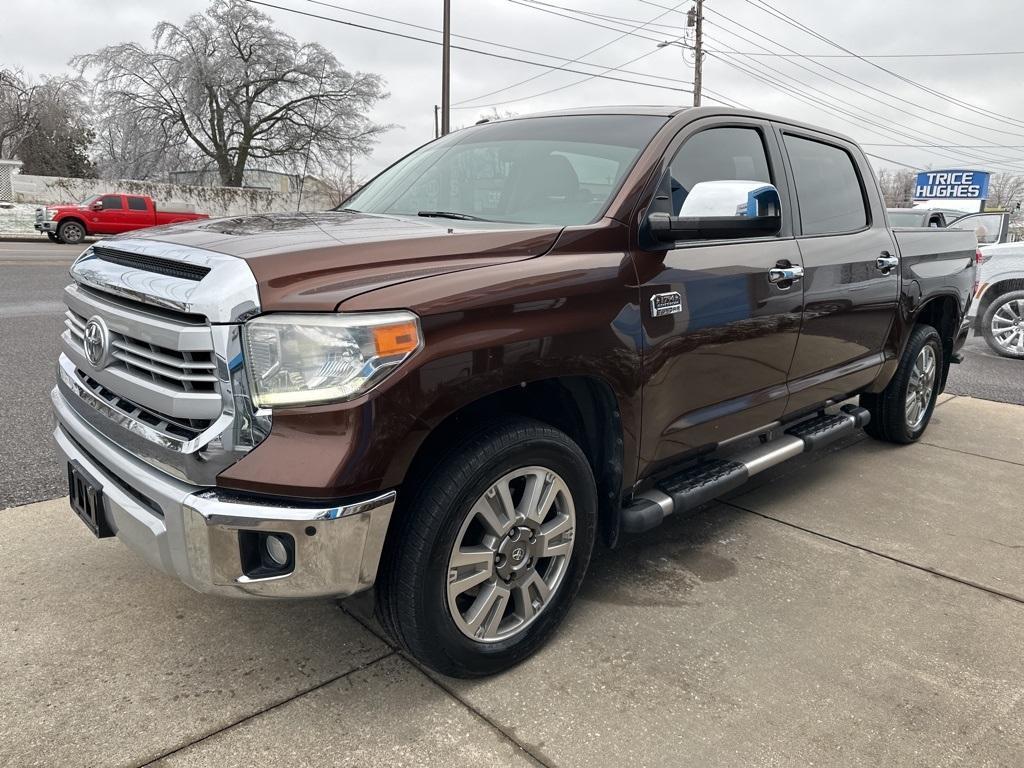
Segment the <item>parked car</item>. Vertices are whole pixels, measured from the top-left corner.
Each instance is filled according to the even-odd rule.
[[[86,236],[119,234],[144,228],[199,219],[207,219],[208,215],[186,210],[187,206],[179,205],[175,209],[159,210],[151,197],[143,195],[105,194],[90,197],[78,204],[45,206],[36,210],[35,230],[46,233],[52,241],[74,244],[82,242]]]
[[[636,108],[570,111],[490,122],[449,134],[411,153],[370,181],[338,211],[188,223],[106,240],[88,248],[72,266],[54,406],[57,444],[67,461],[71,506],[96,537],[116,536],[154,565],[204,593],[265,598],[343,596],[375,587],[379,620],[400,645],[425,665],[450,675],[477,676],[504,670],[537,650],[562,622],[586,572],[597,537],[609,545],[696,508],[774,465],[863,429],[884,442],[910,443],[922,436],[965,335],[975,275],[975,236],[955,229],[891,231],[867,157],[853,141],[829,131],[758,113],[712,108]]]
[[[982,335],[992,350],[1001,356],[1017,359],[1024,359],[1024,242],[1013,242],[980,246],[979,253],[978,285],[970,313],[976,334]]]
[[[965,212],[948,209],[924,208],[888,208],[887,214],[891,227],[908,227],[941,228],[949,225],[958,218],[965,216]]]

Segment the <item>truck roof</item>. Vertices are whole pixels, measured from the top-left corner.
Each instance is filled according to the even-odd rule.
[[[833,130],[765,112],[721,106],[688,107],[675,105],[610,105],[554,110],[512,116],[491,120],[481,121],[481,123],[503,122],[541,117],[588,115],[632,115],[672,117],[685,113],[694,119],[705,117],[728,115],[768,120],[829,135],[858,146],[858,142],[844,134]]]

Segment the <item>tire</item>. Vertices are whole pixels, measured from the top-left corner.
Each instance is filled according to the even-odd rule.
[[[989,306],[982,317],[982,332],[985,339],[994,352],[1002,356],[1015,359],[1024,359],[1024,289],[999,295]]]
[[[377,585],[377,611],[380,622],[402,649],[428,668],[450,676],[467,678],[495,674],[522,661],[544,644],[564,618],[584,577],[593,550],[597,519],[597,495],[591,467],[580,448],[566,434],[538,421],[516,418],[485,425],[468,438],[456,441],[421,480],[410,480],[390,537]],[[528,508],[541,509],[550,498],[550,507],[535,520],[521,518]],[[513,508],[518,522],[512,526],[500,510]],[[530,499],[541,499],[543,503],[530,505]]]
[[[47,231],[46,234],[48,238],[51,242],[60,242],[56,234],[52,232]]]
[[[70,220],[61,223],[58,228],[57,233],[57,238],[64,243],[71,244],[79,244],[84,240],[86,232],[84,226],[76,221]]]
[[[943,350],[940,336],[933,326],[920,324],[913,329],[896,372],[884,390],[877,394],[865,394],[860,397],[861,405],[869,410],[872,418],[864,430],[878,440],[902,444],[913,443],[921,437],[930,421],[941,386],[943,365]]]

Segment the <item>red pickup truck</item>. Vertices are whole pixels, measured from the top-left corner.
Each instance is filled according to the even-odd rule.
[[[35,230],[46,233],[52,241],[73,244],[80,243],[86,236],[116,234],[161,225],[208,218],[208,215],[181,210],[159,210],[151,197],[143,195],[105,194],[90,197],[79,204],[48,206],[36,210]]]

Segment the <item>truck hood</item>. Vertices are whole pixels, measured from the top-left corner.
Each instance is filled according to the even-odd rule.
[[[194,221],[132,232],[106,241],[114,245],[120,237],[156,241],[202,249],[245,259],[257,280],[263,310],[330,311],[354,295],[414,279],[535,257],[551,249],[562,227],[518,225],[332,211],[306,214],[278,214]]]

